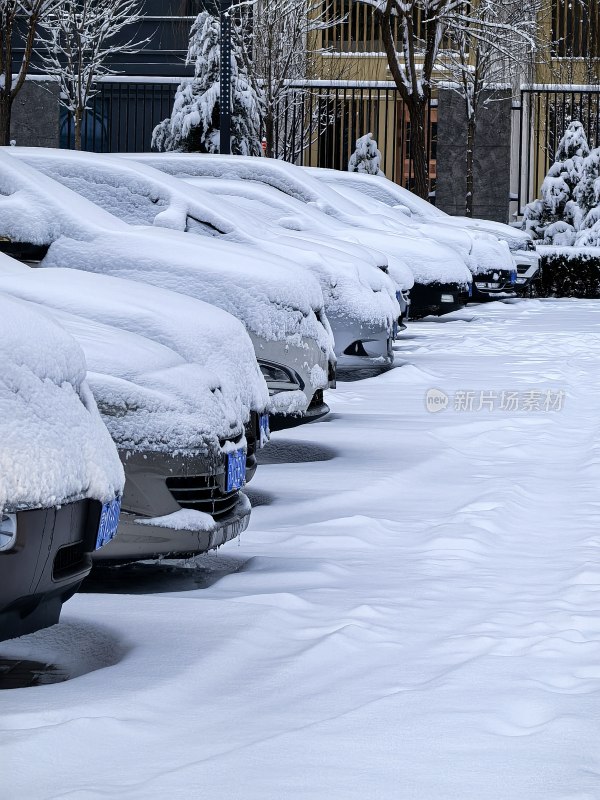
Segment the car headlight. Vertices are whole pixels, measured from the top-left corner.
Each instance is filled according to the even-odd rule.
[[[0,516],[0,551],[7,550],[13,547],[16,541],[17,525],[17,519],[16,514],[10,514],[2,513]]]
[[[267,383],[270,394],[282,391],[291,391],[304,388],[303,382],[297,374],[283,365],[260,360],[258,361],[261,372]]]

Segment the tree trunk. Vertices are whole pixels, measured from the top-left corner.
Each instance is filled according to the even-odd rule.
[[[10,125],[11,121],[12,99],[3,92],[0,96],[0,143],[5,146],[10,145]]]
[[[474,173],[474,147],[476,122],[474,114],[471,114],[467,121],[467,137],[466,160],[466,184],[465,213],[467,217],[473,217]]]
[[[78,152],[82,150],[82,136],[81,132],[82,122],[82,113],[80,109],[76,109],[74,113],[74,124],[75,128],[74,133],[74,140],[75,148]]]
[[[274,132],[275,128],[274,121],[274,116],[270,111],[266,113],[264,120],[266,143],[266,155],[272,159],[274,156]]]
[[[414,180],[414,193],[425,200],[429,200],[429,161],[427,147],[426,119],[429,102],[428,98],[414,98],[407,106],[410,118],[410,150]]]

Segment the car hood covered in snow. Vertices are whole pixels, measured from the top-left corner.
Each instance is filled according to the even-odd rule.
[[[32,269],[0,253],[0,291],[68,313],[82,315],[87,319],[139,334],[175,351],[187,362],[195,363],[217,375],[227,396],[238,404],[238,412],[245,422],[251,410],[263,411],[268,402],[268,389],[257,364],[252,344],[242,324],[230,314],[199,300],[142,283],[75,270],[56,268]]]
[[[243,434],[243,422],[239,415],[239,406],[225,393],[217,376],[199,365],[187,363],[183,358],[168,348],[134,333],[52,309],[47,312],[72,335],[84,351],[88,369],[88,380],[105,423],[113,439],[122,452],[163,452],[173,455],[190,454],[214,457],[221,452],[221,444]],[[45,306],[34,304],[37,309]]]
[[[87,497],[107,502],[123,491],[124,475],[116,449],[102,421],[86,379],[86,365],[82,350],[68,333],[44,314],[37,313],[28,304],[0,294],[0,510],[49,507]]]
[[[0,152],[0,235],[16,241],[51,246],[41,265],[73,268],[130,278],[188,294],[230,312],[244,323],[250,332],[267,340],[301,344],[303,337],[315,338],[324,352],[332,353],[331,333],[317,320],[317,313],[323,308],[323,297],[319,284],[313,276],[271,255],[248,252],[248,247],[207,238],[200,241],[173,230],[132,227],[28,165],[4,152]]]

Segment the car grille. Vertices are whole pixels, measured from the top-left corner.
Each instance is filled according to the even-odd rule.
[[[234,490],[230,492],[224,492],[221,483],[223,479],[223,475],[199,475],[186,477],[174,477],[166,479],[167,487],[175,500],[182,508],[193,509],[210,514],[216,521],[232,511],[239,499],[239,490]]]
[[[82,571],[87,567],[87,561],[83,541],[79,541],[74,543],[60,548],[56,554],[53,565],[53,580],[59,580]]]

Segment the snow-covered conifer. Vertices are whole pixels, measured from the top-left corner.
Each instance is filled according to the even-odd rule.
[[[564,244],[568,241],[573,245],[585,212],[578,202],[580,182],[584,173],[584,162],[590,153],[588,142],[582,124],[578,121],[574,121],[569,124],[556,150],[555,161],[550,168],[541,186],[540,198],[525,206],[523,227],[546,244]]]
[[[370,132],[356,140],[356,148],[349,161],[348,167],[348,171],[376,175],[381,175],[385,174],[380,170],[381,154],[377,147],[377,143]]]
[[[174,150],[189,152],[217,153],[220,149],[219,132],[220,54],[219,47],[220,27],[219,20],[204,10],[197,17],[192,27],[186,63],[194,65],[194,79],[182,81],[177,90],[171,116],[160,123],[153,131],[152,148],[161,151]],[[237,39],[236,27],[232,26],[233,43],[231,65],[232,107],[231,130],[231,150],[233,154],[250,155],[259,155],[261,151],[261,98],[250,84],[239,59],[240,43]]]

